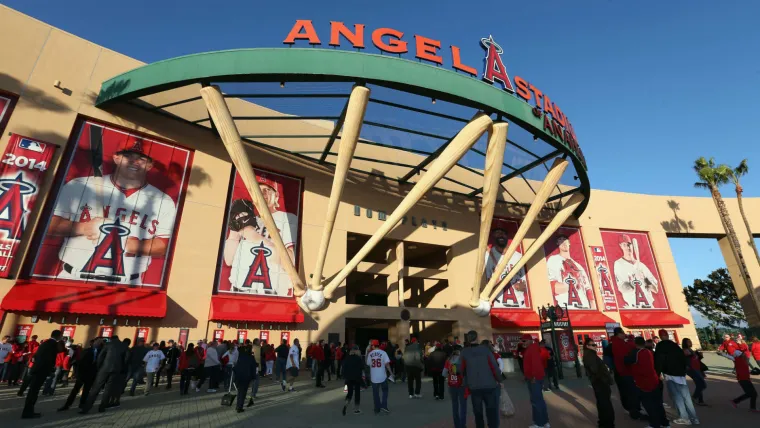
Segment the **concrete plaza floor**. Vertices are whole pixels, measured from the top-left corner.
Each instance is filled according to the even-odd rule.
[[[191,392],[188,396],[180,396],[176,384],[172,390],[164,390],[164,383],[147,397],[142,395],[142,386],[138,387],[136,397],[123,396],[121,408],[99,414],[95,409],[85,416],[78,414],[75,408],[65,412],[55,412],[65,399],[70,388],[59,388],[54,397],[40,397],[36,409],[43,417],[36,420],[20,420],[24,399],[16,396],[16,388],[0,387],[0,417],[3,427],[196,427],[222,426],[309,427],[391,427],[396,428],[417,427],[442,428],[453,427],[450,400],[436,401],[432,398],[432,381],[423,379],[423,400],[409,400],[405,384],[390,385],[389,400],[390,415],[373,415],[371,390],[362,391],[362,414],[342,416],[341,410],[344,399],[342,384],[334,380],[324,389],[315,389],[308,372],[302,372],[297,393],[284,393],[272,380],[263,380],[256,404],[243,413],[237,414],[232,407],[221,407],[220,402],[222,393]],[[730,371],[730,362],[714,355],[706,356],[706,364],[711,367],[705,397],[710,407],[696,407],[704,427],[737,426],[749,427],[760,426],[760,414],[748,413],[748,401],[741,403],[739,409],[732,408],[728,400],[742,393]],[[596,411],[592,390],[585,378],[577,379],[573,370],[567,379],[561,381],[559,392],[545,392],[552,427],[596,427]],[[501,419],[501,427],[527,427],[531,424],[530,405],[527,389],[519,379],[512,377],[507,380],[508,390],[517,410],[516,417]],[[612,389],[618,427],[646,427],[645,423],[630,420],[619,405],[616,388]],[[468,409],[470,420],[467,426],[474,427],[470,407]],[[755,385],[760,391],[760,378],[754,377]],[[667,409],[671,420],[675,409]]]

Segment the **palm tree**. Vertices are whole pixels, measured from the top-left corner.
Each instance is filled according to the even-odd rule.
[[[754,241],[753,235],[746,214],[744,210],[742,198],[743,189],[740,183],[740,178],[748,173],[747,159],[743,159],[737,167],[733,169],[730,178],[735,187],[739,209],[745,225],[745,227],[749,236],[749,242],[757,258],[758,264],[760,264],[760,254]]]
[[[727,210],[725,203],[719,190],[719,186],[729,183],[734,172],[730,167],[724,164],[716,165],[713,158],[707,160],[703,157],[699,157],[695,162],[693,167],[700,181],[693,184],[697,188],[709,190],[718,211],[720,219],[727,234],[729,245],[735,258],[736,258],[741,275],[747,287],[750,296],[754,295],[753,285],[748,272],[741,250],[739,241],[737,237]],[[755,303],[756,311],[758,305]]]

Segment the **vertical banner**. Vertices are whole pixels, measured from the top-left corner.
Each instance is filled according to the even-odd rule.
[[[571,334],[569,330],[557,330],[556,334],[558,339],[558,349],[561,362],[571,362],[575,361],[575,346],[574,341]]]
[[[272,232],[279,233],[292,262],[297,267],[299,222],[301,215],[302,179],[254,168],[259,186],[278,230],[268,231],[253,204],[251,198],[239,174],[235,174],[234,183],[230,196],[228,220],[223,247],[220,257],[220,272],[217,290],[222,293],[293,298],[293,286],[285,270],[281,265],[280,258],[272,241]]]
[[[114,328],[109,326],[104,326],[100,328],[100,331],[99,336],[109,338],[113,336],[113,334]]]
[[[269,331],[260,331],[259,338],[261,342],[266,341],[268,344],[269,342]]]
[[[516,355],[517,351],[517,346],[521,339],[523,332],[518,332],[514,333],[494,333],[493,336],[494,343],[499,353],[503,353],[510,352]],[[530,333],[534,340],[539,341],[539,336],[535,333]]]
[[[136,343],[137,339],[142,339],[146,341],[146,344],[148,339],[149,328],[142,328],[140,327],[136,329],[135,341]]]
[[[544,244],[544,251],[546,258],[548,278],[552,289],[554,304],[563,307],[567,305],[568,309],[585,309],[596,310],[596,302],[592,285],[588,275],[588,267],[580,229],[575,227],[559,227]]]
[[[69,338],[73,340],[76,329],[76,326],[63,326],[61,327],[62,335],[65,338]]]
[[[179,332],[178,343],[181,349],[182,348],[188,344],[189,336],[189,329],[185,328],[179,330]]]
[[[30,337],[33,329],[33,325],[27,324],[21,324],[16,326],[16,336],[15,334],[16,339],[19,343],[23,343],[27,341]]]
[[[642,232],[602,230],[601,233],[605,251],[612,262],[611,267],[618,303],[621,310],[628,309],[668,309],[668,303],[665,295],[648,235]]]
[[[282,332],[281,335],[281,340],[285,341],[288,344],[290,344],[290,332]]]
[[[128,286],[163,287],[166,279],[178,226],[192,164],[193,152],[178,146],[91,122],[84,122],[81,126],[60,187],[54,190],[56,196],[53,211],[48,218],[46,232],[35,259],[32,275],[35,281],[65,281],[74,285],[90,284],[99,285],[103,283]]]
[[[50,165],[57,146],[13,134],[10,139],[0,163],[0,278],[7,278],[9,274],[20,241],[24,231],[29,213],[33,211],[39,188]]]
[[[214,340],[216,340],[218,342],[222,342],[224,339],[224,330],[216,329],[218,330],[214,330],[214,336],[213,334]]]
[[[495,270],[505,250],[511,242],[518,228],[518,223],[511,220],[493,218],[487,250],[485,256],[485,279],[487,283],[494,274]],[[495,299],[493,303],[493,308],[531,308],[528,280],[523,267],[518,273]],[[505,277],[522,256],[523,249],[521,244],[509,261],[505,270],[499,274],[501,279]]]
[[[15,97],[13,98],[0,94],[0,134],[3,132],[8,121],[15,102]]]
[[[612,280],[611,273],[604,248],[600,246],[590,246],[591,251],[593,256],[594,266],[597,276],[599,282],[600,292],[603,304],[603,310],[606,312],[614,312],[618,310],[618,306]]]
[[[239,330],[237,335],[239,344],[242,344],[247,340],[248,332],[247,330]]]

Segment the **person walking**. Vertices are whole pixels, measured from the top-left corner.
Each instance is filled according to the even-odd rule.
[[[342,413],[344,417],[347,411],[347,407],[353,398],[354,402],[353,409],[353,414],[361,414],[360,405],[360,395],[364,365],[364,361],[361,356],[361,351],[358,345],[354,345],[347,356],[344,361],[342,373],[344,378],[347,394]]]
[[[620,327],[616,327],[610,342],[610,346],[612,350],[615,372],[617,376],[616,380],[623,408],[628,411],[631,418],[635,420],[642,419],[641,414],[641,405],[636,387],[631,370],[625,362],[625,358],[636,349],[635,345],[633,341],[626,341],[626,336],[624,330]]]
[[[760,340],[757,336],[753,336],[751,340],[752,340],[751,346],[750,348],[750,352],[758,367],[759,369],[760,367]]]
[[[686,374],[691,377],[695,385],[695,389],[692,395],[692,398],[696,405],[702,406],[706,406],[704,401],[703,392],[707,386],[701,367],[702,353],[692,349],[692,341],[688,338],[684,338],[682,341],[682,348],[687,361],[687,365]]]
[[[161,373],[165,371],[167,362],[166,360],[166,356],[168,349],[164,340],[159,343],[159,349],[164,355],[164,359],[162,359],[154,377],[154,383],[153,387],[158,388],[160,381]]]
[[[254,377],[251,381],[252,382],[251,391],[252,398],[256,400],[262,371],[261,368],[264,364],[264,360],[262,358],[261,346],[260,346],[258,337],[253,340],[251,347],[251,353],[254,360],[256,364],[257,370]]]
[[[55,367],[55,361],[59,350],[58,345],[62,335],[61,330],[54,330],[51,334],[50,338],[41,344],[34,355],[34,364],[29,371],[29,392],[27,395],[22,413],[22,419],[40,418],[41,414],[34,411],[34,407],[38,398],[39,392],[45,381]],[[27,381],[25,380],[23,387],[27,388]]]
[[[648,414],[649,423],[649,427],[654,428],[669,426],[663,403],[659,377],[655,368],[655,356],[650,349],[646,348],[646,340],[642,337],[635,337],[634,342],[636,349],[625,357],[625,362],[630,366],[630,370],[635,385],[638,389],[641,403]]]
[[[439,342],[435,350],[430,354],[429,361],[429,372],[433,382],[433,395],[435,400],[444,400],[444,379],[443,372],[447,358],[442,346]]]
[[[323,343],[324,358],[323,363],[324,366],[322,370],[323,374],[327,372],[327,378],[328,382],[332,380],[333,366],[334,355],[331,344]]]
[[[380,348],[378,340],[371,340],[372,350],[368,353],[366,363],[370,368],[370,379],[372,384],[374,407],[375,414],[382,412],[389,414],[388,403],[388,375],[392,373],[390,370],[390,359],[385,351]],[[379,391],[382,390],[382,399]]]
[[[394,356],[396,361],[395,368],[395,376],[398,381],[399,377],[402,383],[406,383],[406,372],[403,359],[403,351],[400,346],[397,346],[395,350],[395,354]]]
[[[178,369],[180,373],[180,383],[179,387],[180,391],[180,395],[187,395],[188,393],[192,377],[196,372],[200,364],[200,359],[194,345],[190,343],[185,351],[181,353],[178,362]]]
[[[237,341],[229,345],[227,350],[222,356],[222,360],[224,363],[224,389],[229,390],[233,372],[235,364],[236,364],[239,358],[240,350],[239,352]]]
[[[300,353],[299,340],[295,339],[289,351],[286,364],[287,382],[285,378],[283,378],[282,388],[284,392],[287,386],[288,392],[295,392],[294,384],[299,374],[300,366],[300,360],[301,358]]]
[[[236,410],[239,414],[244,411],[244,407],[246,396],[246,392],[249,384],[258,374],[258,366],[252,352],[252,346],[246,345],[240,349],[237,361],[232,370],[233,376],[232,381],[237,389],[237,401]],[[247,407],[254,405],[254,398],[250,397],[248,401]]]
[[[141,338],[138,338],[130,352],[129,362],[127,376],[125,380],[125,384],[129,383],[130,378],[132,382],[129,394],[131,396],[135,396],[135,391],[139,381],[142,379],[142,374],[144,363],[144,359],[149,350],[145,345],[145,340]]]
[[[535,342],[530,334],[524,334],[522,339],[525,351],[523,356],[524,362],[524,377],[528,387],[532,409],[533,421],[533,427],[547,427],[549,423],[548,411],[543,396],[543,385],[545,373],[545,363],[548,358],[548,351]]]
[[[103,339],[97,339],[91,342],[91,346],[83,352],[77,362],[78,367],[74,385],[67,398],[66,403],[56,411],[66,411],[71,407],[80,391],[82,391],[78,407],[81,409],[84,408],[85,403],[97,375],[98,369],[97,363],[98,355],[101,351],[103,346]]]
[[[272,345],[267,345],[265,350],[266,370],[266,376],[271,376],[274,381],[274,375],[273,377],[274,369],[274,365],[276,358],[276,354]]]
[[[128,365],[129,351],[128,347],[131,340],[126,339],[122,342],[115,334],[108,343],[102,347],[101,351],[94,351],[96,360],[97,374],[94,382],[87,395],[84,405],[80,405],[81,408],[80,413],[85,415],[92,408],[101,390],[105,390],[99,406],[98,411],[102,413],[111,402],[111,399],[118,390],[123,390],[124,387],[121,374],[122,370]]]
[[[587,377],[591,383],[595,396],[598,413],[598,428],[614,428],[614,410],[611,400],[611,388],[610,386],[613,382],[613,377],[604,361],[598,357],[596,349],[596,344],[593,339],[587,338],[584,343],[583,358],[583,362]]]
[[[275,350],[276,357],[275,364],[275,382],[280,382],[284,385],[286,382],[286,367],[288,356],[289,351],[289,347],[286,340],[282,339],[281,343]]]
[[[554,389],[559,389],[558,378],[556,371],[556,363],[554,351],[550,344],[545,340],[541,340],[540,345],[542,348],[542,354],[545,358],[545,374],[544,391],[549,391],[553,382]]]
[[[325,388],[322,382],[324,374],[325,365],[324,363],[325,359],[323,343],[323,340],[319,340],[317,346],[312,349],[312,355],[317,367],[316,382],[316,387],[321,388]]]
[[[483,409],[484,405],[488,428],[495,428],[499,426],[499,406],[501,373],[498,373],[498,365],[491,350],[487,346],[479,345],[477,340],[478,336],[476,331],[470,331],[465,335],[466,347],[460,352],[461,372],[464,377],[464,386],[469,389],[471,395],[473,411],[477,428],[485,427]]]
[[[0,345],[0,382],[7,380],[6,375],[10,372],[9,368],[12,356],[13,346],[10,336],[4,336]]]
[[[154,382],[155,377],[158,376],[159,370],[166,358],[163,351],[160,350],[160,343],[154,342],[151,350],[147,352],[143,359],[145,366],[147,377],[147,382],[146,382],[144,395],[147,396],[150,392]]]
[[[199,392],[205,378],[208,378],[209,382],[207,390],[208,393],[216,393],[218,387],[221,374],[221,368],[220,357],[217,350],[217,342],[214,340],[207,346],[206,351],[204,365],[204,376],[199,382],[195,390]]]
[[[750,376],[750,372],[749,359],[743,351],[739,349],[735,349],[733,355],[724,355],[725,357],[734,361],[736,376],[738,382],[743,390],[744,394],[730,401],[732,405],[736,410],[738,404],[746,399],[750,399],[750,411],[754,413],[760,412],[757,408],[757,392],[752,383]]]
[[[342,364],[345,354],[340,342],[336,343],[335,352],[336,374],[336,379],[342,379]]]
[[[408,384],[408,388],[409,398],[422,398],[421,391],[421,376],[423,369],[424,361],[423,354],[423,350],[416,337],[412,337],[411,342],[406,347],[403,354],[404,363]]]
[[[662,375],[670,396],[679,412],[679,418],[672,421],[673,423],[681,425],[696,425],[700,423],[690,394],[688,385],[686,381],[686,375],[687,361],[684,352],[678,344],[670,340],[668,332],[662,328],[658,333],[660,340],[656,346],[655,351],[655,366],[657,373]]]
[[[464,379],[463,379],[460,359],[461,347],[458,345],[452,347],[452,354],[446,361],[442,374],[448,386],[452,404],[452,408],[454,428],[465,428],[467,419],[467,401],[465,397]]]
[[[178,363],[181,351],[173,340],[168,340],[168,347],[166,351],[166,359],[164,360],[165,364],[166,372],[167,384],[166,388],[167,390],[172,388],[172,379],[174,375],[178,370]]]
[[[48,376],[44,382],[41,395],[44,396],[53,396],[57,383],[59,383],[63,375],[64,367],[68,353],[63,341],[59,341],[57,344],[57,353],[55,359],[54,371]]]

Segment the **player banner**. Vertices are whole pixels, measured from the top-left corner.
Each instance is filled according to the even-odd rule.
[[[47,231],[34,263],[33,278],[39,281],[52,280],[79,283],[107,283],[118,285],[163,287],[171,257],[172,243],[175,237],[192,162],[192,151],[183,148],[91,122],[84,122],[81,127],[61,187],[57,189],[54,209],[48,220]]]
[[[269,340],[269,331],[260,331],[259,337],[260,339],[260,341],[264,341],[268,342]]]
[[[239,330],[238,333],[238,341],[241,345],[242,344],[247,340],[248,332],[247,330]]]
[[[516,355],[517,351],[517,346],[521,339],[524,333],[520,332],[514,333],[493,333],[493,338],[496,348],[499,353],[503,353],[510,352]],[[534,340],[538,341],[538,334],[530,333]]]
[[[485,271],[486,283],[491,278],[504,252],[514,236],[518,228],[518,223],[510,220],[494,218],[492,222],[487,251],[485,255]],[[531,308],[530,294],[528,280],[523,267],[519,272],[496,298],[493,303],[493,308]],[[523,253],[522,243],[510,260],[504,272],[500,274],[502,279],[508,274],[510,270],[520,259]]]
[[[293,298],[293,285],[281,263],[270,234],[253,205],[252,200],[239,174],[236,173],[229,203],[228,224],[226,229],[220,263],[220,273],[217,291],[224,293]],[[297,267],[299,223],[301,211],[302,179],[259,169],[254,169],[261,190],[291,260]]]
[[[9,119],[13,104],[13,100],[10,98],[1,94],[0,95],[0,132],[2,132]]]
[[[61,329],[63,338],[68,338],[73,339],[76,330],[76,326],[63,326]]]
[[[611,266],[619,309],[668,309],[668,304],[664,292],[651,245],[647,234],[639,232],[603,230],[601,232],[605,253],[614,261]]]
[[[15,337],[18,343],[24,343],[31,338],[31,334],[33,329],[33,325],[25,324],[19,324],[16,328],[16,332]]]
[[[600,292],[603,303],[603,310],[606,312],[614,312],[618,310],[618,305],[612,279],[611,273],[604,248],[599,246],[590,246],[594,263],[594,268],[599,282]]]
[[[105,326],[100,328],[100,336],[108,338],[112,337],[114,330],[115,329],[112,327]]]
[[[546,258],[548,278],[551,286],[554,304],[564,307],[566,304],[569,309],[579,309],[596,310],[596,303],[592,284],[588,275],[588,267],[584,251],[584,247],[580,229],[573,227],[559,227],[544,245],[544,251]]]
[[[10,270],[26,225],[29,214],[34,208],[39,188],[49,168],[52,158],[57,146],[17,135],[13,134],[10,139],[3,156],[0,166],[0,278],[8,278]]]

